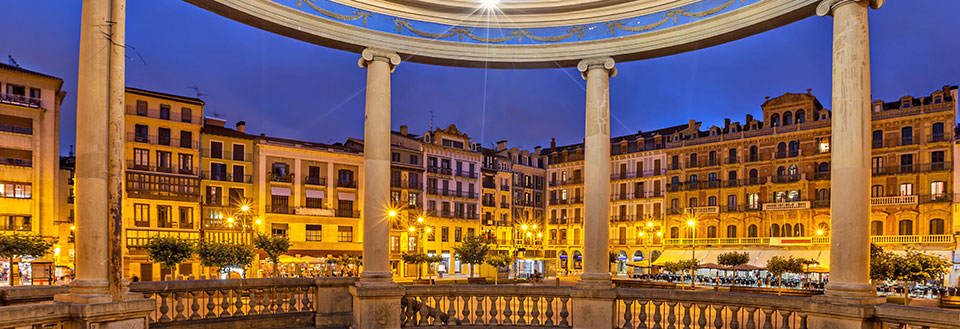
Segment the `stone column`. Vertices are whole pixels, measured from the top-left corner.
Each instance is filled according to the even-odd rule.
[[[817,6],[817,15],[831,15],[834,19],[832,89],[832,135],[831,166],[833,171],[831,183],[831,276],[824,295],[815,297],[809,322],[810,328],[865,328],[879,326],[870,319],[874,311],[869,305],[885,302],[883,298],[878,298],[869,280],[869,252],[870,186],[871,178],[870,159],[871,155],[870,64],[868,17],[868,4],[878,9],[884,0],[824,0]]]
[[[584,178],[584,194],[585,202],[583,271],[578,284],[571,294],[574,299],[573,308],[573,328],[613,328],[616,292],[613,290],[608,261],[609,225],[610,164],[609,79],[616,75],[615,62],[610,56],[583,60],[576,66],[586,81],[586,108]]]
[[[367,70],[366,105],[364,136],[364,154],[363,187],[364,199],[362,212],[363,218],[363,247],[364,267],[357,284],[350,289],[354,299],[354,326],[359,329],[382,328],[400,328],[400,298],[403,294],[403,288],[392,281],[392,275],[389,269],[389,217],[390,137],[390,108],[391,102],[390,75],[400,62],[400,57],[394,52],[382,49],[368,48],[363,50],[359,65]]]

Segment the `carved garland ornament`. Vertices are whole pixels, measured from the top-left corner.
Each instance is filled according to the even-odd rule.
[[[362,19],[362,23],[365,27],[367,24],[367,18],[374,15],[372,13],[360,11],[360,10],[355,11],[353,16],[344,15],[335,13],[324,9],[318,6],[312,2],[316,0],[297,0],[297,8],[301,8],[303,3],[305,3],[316,11],[325,16],[335,19],[343,21],[351,21],[359,19]]]

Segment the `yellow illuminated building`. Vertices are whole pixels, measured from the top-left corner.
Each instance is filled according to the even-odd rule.
[[[254,141],[257,136],[245,134],[245,122],[241,121],[236,123],[235,129],[225,127],[225,121],[217,118],[206,118],[201,133],[201,176],[200,187],[203,194],[200,231],[206,241],[233,243],[250,243],[252,234],[258,225],[262,225],[263,221],[255,207],[253,176],[254,170]]]

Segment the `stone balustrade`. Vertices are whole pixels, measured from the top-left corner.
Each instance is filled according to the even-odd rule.
[[[721,292],[690,291],[655,289],[618,288],[617,293],[617,329],[677,327],[690,328],[761,328],[806,329],[807,311],[810,302],[810,298]]]
[[[448,286],[413,286],[405,287],[405,294],[401,301],[402,308],[401,323],[403,327],[414,328],[420,327],[463,326],[471,325],[492,327],[503,326],[571,328],[571,300],[569,287],[499,286],[482,286],[450,285]]]

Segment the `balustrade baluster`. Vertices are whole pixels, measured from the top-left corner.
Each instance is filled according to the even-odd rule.
[[[773,317],[772,315],[774,311],[775,310],[765,309],[760,310],[764,313],[764,323],[762,327],[764,329],[773,329]]]
[[[560,297],[561,302],[560,321],[559,325],[562,327],[568,327],[569,325],[568,317],[569,313],[567,308],[567,304],[569,300],[569,297]]]
[[[697,323],[699,327],[699,329],[706,329],[707,327],[707,314],[709,305],[705,304],[698,304],[697,306],[699,310],[699,315]]]
[[[445,325],[441,316],[447,314],[443,311],[442,302],[444,298],[443,296],[433,296],[434,305],[433,309],[431,313],[432,313],[434,317],[433,322],[434,325],[441,326]]]
[[[525,316],[526,314],[525,305],[527,296],[521,296],[519,297],[518,298],[518,309],[516,313],[518,318],[516,322],[516,324],[520,326],[524,326],[527,324]]]
[[[662,316],[660,306],[661,306],[663,302],[661,301],[655,301],[653,302],[654,306],[654,313],[653,317],[654,323],[653,329],[662,329],[662,327],[660,323],[662,319]]]
[[[497,296],[492,296],[491,299],[491,306],[489,314],[489,318],[487,322],[487,324],[499,324],[500,322],[498,318],[497,317],[498,313],[497,309],[497,305],[501,297]]]
[[[414,326],[416,323],[416,299],[411,297],[406,298],[405,322],[403,322],[404,326]]]
[[[553,316],[554,316],[553,306],[555,297],[549,296],[545,298],[546,303],[545,308],[545,318],[544,325],[549,327],[554,326]]]
[[[271,313],[275,314],[279,312],[280,305],[279,300],[279,294],[276,287],[270,287],[268,296],[270,303],[270,309]]]
[[[233,292],[234,298],[233,302],[234,308],[233,316],[243,316],[247,314],[250,310],[244,311],[243,308],[244,305],[243,300],[243,289],[239,290],[234,290]]]
[[[717,329],[722,329],[724,324],[723,317],[724,306],[722,305],[713,305],[712,309],[713,308],[715,313],[714,328]]]
[[[292,307],[291,311],[297,312],[301,312],[303,311],[302,307],[304,306],[300,302],[303,295],[303,288],[298,286],[298,287],[291,288],[291,295],[290,302]]]
[[[623,302],[624,307],[624,311],[623,315],[624,323],[621,327],[623,329],[633,329],[632,320],[633,315],[632,312],[632,306],[635,300],[629,299],[624,299]]]
[[[504,308],[503,315],[504,317],[502,323],[504,325],[514,325],[511,318],[513,314],[513,296],[504,296]]]
[[[308,292],[304,297],[306,306],[308,311],[315,311],[313,300],[316,295],[317,291],[317,287],[310,287],[308,288]]]
[[[531,297],[531,306],[532,306],[530,314],[531,318],[530,323],[533,326],[539,326],[541,322],[540,319],[540,307],[539,302],[541,297],[537,296]]]
[[[667,329],[676,329],[676,306],[678,303],[674,301],[669,301],[667,303],[669,307],[669,311],[667,319],[668,324]]]
[[[483,325],[485,321],[484,321],[483,317],[484,315],[483,306],[486,296],[475,296],[476,301],[474,314],[475,316],[474,320],[474,324],[479,325]]]
[[[224,317],[229,317],[230,315],[229,309],[230,305],[229,300],[229,290],[221,289],[220,292],[220,313],[219,317],[223,318]]]
[[[790,329],[790,320],[792,313],[791,311],[785,311],[781,310],[779,312],[781,316],[781,324],[780,329]]]
[[[638,322],[637,329],[647,329],[647,317],[646,308],[649,302],[646,300],[639,300],[637,308],[638,310]]]
[[[214,311],[216,306],[214,302],[216,295],[216,290],[205,290],[205,293],[207,301],[206,306],[207,312],[204,318],[214,318],[218,316]]]
[[[167,297],[169,294],[169,292],[160,292],[159,295],[161,299],[160,306],[159,311],[160,309],[160,316],[157,322],[170,322],[171,318],[168,316],[169,308],[167,301]]]
[[[465,325],[470,324],[470,314],[471,316],[470,306],[471,296],[465,295],[461,297],[462,302],[461,315],[462,316],[461,323]]]
[[[248,296],[247,301],[248,299],[248,308],[247,315],[257,315],[262,314],[260,304],[261,306],[260,295],[260,289],[249,289],[247,292]]]
[[[202,295],[202,291],[192,291],[189,292],[191,299],[191,304],[190,308],[191,312],[190,319],[193,320],[201,319],[199,300]]]
[[[730,329],[739,329],[739,325],[740,325],[738,317],[739,317],[739,311],[740,307],[738,306],[729,306],[728,309],[730,309],[731,318],[730,325]]]
[[[446,297],[447,301],[447,309],[446,313],[448,317],[446,325],[457,325],[456,312],[455,306],[458,297],[452,295]]]
[[[184,292],[173,292],[175,305],[174,321],[183,321],[187,319],[184,315],[185,308],[183,302]]]
[[[756,329],[756,313],[757,309],[756,308],[748,307],[745,311],[747,312],[746,316],[748,317],[747,322],[745,328],[748,329]]]
[[[808,329],[807,326],[807,314],[803,313],[801,313],[799,314],[800,320],[800,329]]]
[[[686,302],[681,304],[684,308],[684,315],[682,321],[684,325],[684,329],[691,329],[690,325],[692,322],[692,318],[690,312],[690,310],[693,305],[688,302]]]
[[[419,314],[419,319],[418,326],[424,326],[428,325],[429,317],[429,312],[427,304],[425,299],[429,297],[419,297],[417,303]]]

